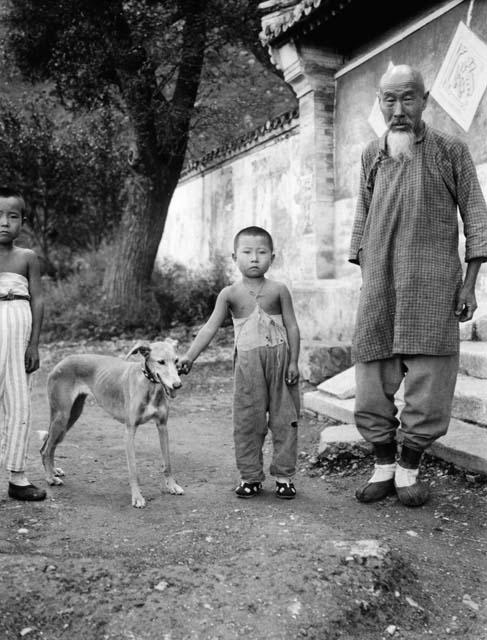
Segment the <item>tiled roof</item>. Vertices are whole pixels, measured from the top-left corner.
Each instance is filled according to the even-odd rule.
[[[331,19],[352,3],[353,0],[267,0],[260,3],[259,7],[262,17],[262,31],[259,36],[263,44],[267,45],[294,26],[302,23],[303,29],[310,30]]]
[[[212,165],[220,162],[233,156],[239,152],[254,146],[259,142],[262,142],[276,134],[293,128],[296,126],[299,115],[298,108],[278,116],[255,129],[234,139],[229,143],[216,148],[198,159],[188,163],[181,174],[182,178],[205,169]]]
[[[326,0],[268,0],[259,4],[259,10],[264,14],[263,25],[263,30],[260,35],[262,42],[266,44],[274,39],[317,9],[322,3],[325,4]],[[265,16],[275,12],[276,16],[266,20]]]

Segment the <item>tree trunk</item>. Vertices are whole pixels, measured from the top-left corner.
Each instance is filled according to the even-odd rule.
[[[154,263],[162,236],[172,193],[163,193],[161,189],[156,187],[150,178],[139,175],[134,175],[127,179],[125,189],[124,210],[115,243],[115,250],[112,262],[105,274],[104,287],[108,303],[116,308],[128,318],[135,318],[142,310],[142,305],[147,299]]]

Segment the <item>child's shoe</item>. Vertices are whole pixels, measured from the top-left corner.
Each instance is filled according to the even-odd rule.
[[[257,496],[262,490],[262,483],[257,481],[258,482],[247,482],[242,480],[238,486],[235,490],[236,495],[240,498],[251,498]]]
[[[17,485],[9,482],[8,493],[9,497],[15,499],[25,501],[43,501],[46,497],[46,491],[37,487],[33,484],[23,485]]]
[[[275,493],[278,498],[285,499],[294,499],[296,496],[296,490],[294,484],[289,480],[285,481],[276,481],[276,486]]]

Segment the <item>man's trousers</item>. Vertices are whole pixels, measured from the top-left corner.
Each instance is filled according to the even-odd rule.
[[[355,364],[356,378],[355,419],[357,427],[364,438],[373,444],[387,444],[397,440],[415,450],[423,450],[430,446],[435,440],[447,432],[451,414],[451,408],[458,370],[459,356],[456,354],[447,356],[399,355],[386,359]],[[398,419],[394,396],[404,378],[404,406]]]

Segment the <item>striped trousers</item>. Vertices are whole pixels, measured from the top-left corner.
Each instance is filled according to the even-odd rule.
[[[32,322],[31,311],[29,302],[25,300],[0,301],[0,464],[10,471],[24,471],[28,445],[30,425],[30,382],[25,370],[25,352],[30,338]]]

